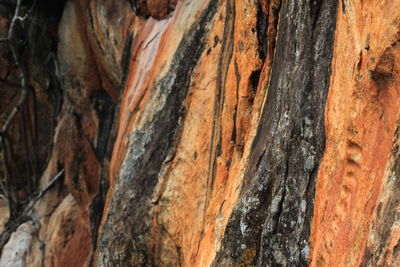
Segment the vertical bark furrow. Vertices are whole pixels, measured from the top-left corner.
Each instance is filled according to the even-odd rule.
[[[153,265],[155,260],[153,252],[149,243],[151,220],[148,214],[152,206],[151,199],[162,165],[168,154],[174,150],[181,127],[181,123],[185,116],[185,100],[189,88],[191,74],[196,65],[198,59],[204,48],[204,39],[207,35],[207,28],[215,13],[216,3],[211,3],[203,13],[198,25],[194,25],[190,31],[183,38],[178,48],[179,53],[175,56],[167,73],[154,87],[152,91],[163,99],[148,126],[146,131],[134,130],[129,137],[128,149],[121,167],[119,177],[114,189],[116,193],[111,198],[109,208],[100,238],[98,261],[99,266],[108,266],[123,265],[128,262],[134,266],[143,265]]]
[[[319,77],[329,77],[332,55],[336,8],[336,1],[321,1],[317,3],[320,12],[313,12],[314,4],[306,2],[290,1],[283,1],[279,16],[278,33],[275,56],[272,67],[271,80],[265,106],[260,120],[258,132],[252,145],[253,149],[250,162],[255,162],[261,157],[259,166],[251,163],[245,175],[246,179],[242,194],[228,224],[224,239],[223,245],[214,263],[215,267],[221,264],[247,264],[261,266],[291,266],[306,265],[309,248],[309,230],[311,222],[316,171],[320,163],[324,147],[324,105],[329,84],[329,78],[322,79]]]

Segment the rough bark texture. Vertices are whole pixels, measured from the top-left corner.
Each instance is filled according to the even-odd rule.
[[[27,1],[0,1],[0,131],[0,192],[4,195],[0,203],[0,266],[396,266],[400,265],[400,132],[399,128],[400,102],[400,4],[396,1],[317,0],[214,0],[91,0]],[[24,97],[24,74],[28,87]]]

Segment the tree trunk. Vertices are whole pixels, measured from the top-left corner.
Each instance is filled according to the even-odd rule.
[[[400,2],[341,0],[252,0],[199,1],[179,0],[82,1],[72,0],[51,2],[39,0],[34,4],[28,1],[5,1],[0,3],[0,60],[4,67],[0,72],[1,107],[1,137],[8,142],[1,145],[1,190],[9,204],[11,216],[0,238],[0,266],[394,266],[400,265],[400,236],[398,211],[400,207],[400,87]],[[28,95],[23,99],[25,72]],[[5,220],[7,214],[0,214],[0,222]]]

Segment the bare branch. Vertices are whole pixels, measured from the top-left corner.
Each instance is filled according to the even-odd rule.
[[[24,214],[28,214],[33,207],[39,199],[41,199],[49,190],[57,181],[64,173],[64,169],[62,169],[48,184],[35,198],[31,200],[27,207],[25,209],[23,213]]]
[[[21,95],[20,98],[18,102],[11,112],[1,130],[0,134],[0,141],[1,141],[3,137],[2,135],[6,133],[6,132],[10,126],[12,121],[17,113],[20,111],[21,107],[24,103],[27,97],[27,90],[22,89]]]
[[[26,19],[33,11],[37,3],[37,0],[34,0],[34,1],[31,7],[22,19],[20,16],[20,20],[22,21]]]
[[[21,86],[22,88],[20,98],[16,105],[11,112],[1,130],[0,135],[0,142],[11,124],[15,116],[21,108],[25,102],[27,98],[28,92],[28,88],[27,84],[28,76],[26,69],[22,65],[20,61],[16,46],[14,40],[14,33],[16,22],[19,16],[20,11],[22,2],[22,0],[18,0],[13,19],[10,25],[8,36],[9,43],[15,63],[20,68],[21,72]]]
[[[38,200],[42,198],[58,180],[62,175],[64,173],[64,169],[62,169],[49,183],[35,198],[30,201],[30,202],[24,210],[22,214],[8,225],[4,231],[0,235],[0,256],[2,251],[2,250],[9,239],[12,233],[17,230],[17,229],[22,223],[34,218],[29,218],[32,217],[28,215],[31,210]]]
[[[17,21],[21,21],[25,20],[28,15],[32,12],[34,6],[32,6],[31,10],[23,17],[20,16],[22,0],[17,0],[14,15],[10,24],[7,38],[2,38],[2,40],[7,40],[16,66],[20,69],[21,77],[20,76],[21,91],[19,99],[14,107],[8,116],[5,122],[0,131],[0,142],[3,146],[4,154],[7,154],[7,147],[6,140],[7,132],[15,117],[21,109],[25,103],[28,97],[28,90],[29,90],[27,82],[28,80],[28,72],[25,66],[21,63],[20,58],[18,51],[18,41],[15,36],[16,26]],[[9,200],[10,214],[15,213],[14,216],[10,216],[10,218],[16,218],[18,212],[17,210],[13,211],[14,207],[16,210],[18,206],[18,200],[15,193],[16,187],[16,182],[10,175],[8,168],[8,164],[13,164],[13,168],[17,172],[17,176],[20,177],[18,174],[18,169],[15,164],[12,145],[8,148],[10,148],[10,155],[11,159],[5,161],[5,170],[6,182],[4,187],[7,189],[6,193]],[[37,4],[35,0],[34,5]]]
[[[4,198],[4,199],[8,200],[8,197],[5,195],[7,195],[7,191],[5,185],[3,181],[3,179],[4,178],[0,177],[0,187],[3,192],[3,194],[0,194],[0,198]]]
[[[7,182],[3,185],[5,189],[4,193],[9,200],[9,190],[7,181],[11,180],[9,176],[10,174],[8,163],[8,153],[7,149],[6,136],[0,136],[0,144],[3,149],[3,157],[4,173],[6,181]],[[10,202],[9,203],[10,205]]]

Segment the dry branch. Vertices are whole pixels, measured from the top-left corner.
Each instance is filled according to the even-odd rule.
[[[38,200],[42,198],[44,194],[46,194],[49,190],[57,181],[64,173],[64,169],[62,169],[48,184],[34,199],[32,199],[25,209],[23,213],[27,215],[36,203]]]
[[[63,175],[64,171],[64,169],[62,169],[48,184],[36,197],[34,197],[26,207],[22,213],[19,217],[12,221],[11,220],[7,223],[6,228],[0,236],[0,256],[2,251],[2,250],[8,241],[11,236],[12,233],[16,231],[19,226],[23,223],[30,220],[34,220],[29,213],[37,202],[38,200],[42,198]]]
[[[22,0],[18,0],[15,9],[14,15],[9,27],[7,40],[16,66],[19,68],[21,75],[20,79],[21,89],[19,98],[17,102],[6,119],[5,122],[0,131],[0,145],[2,146],[5,157],[4,162],[5,170],[6,183],[0,186],[8,191],[4,192],[8,198],[8,200],[10,211],[10,218],[15,218],[18,213],[18,200],[16,195],[17,185],[17,180],[11,175],[9,165],[10,163],[17,174],[18,178],[22,177],[18,173],[19,171],[15,164],[15,159],[13,152],[12,142],[7,142],[8,141],[5,137],[7,136],[7,132],[15,118],[27,101],[29,88],[27,83],[28,79],[28,72],[26,68],[22,63],[20,59],[20,55],[18,52],[18,41],[16,38],[16,22],[25,20],[32,10],[33,8],[22,17],[20,16],[21,10]],[[11,144],[7,147],[7,143]],[[7,156],[12,157],[7,159]]]

